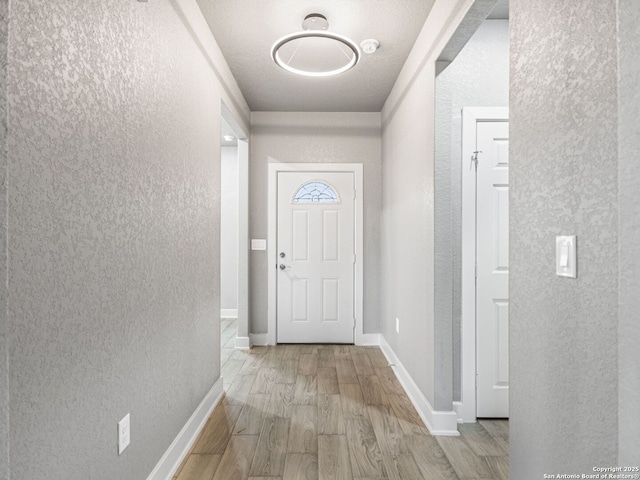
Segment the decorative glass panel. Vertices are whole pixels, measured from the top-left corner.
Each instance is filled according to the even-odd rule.
[[[296,193],[293,199],[294,203],[335,203],[340,201],[336,193],[333,188],[326,184],[321,182],[311,182],[302,186]]]

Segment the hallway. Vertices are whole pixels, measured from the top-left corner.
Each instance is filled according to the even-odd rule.
[[[221,370],[225,385],[225,397],[215,409],[175,479],[180,480],[276,479],[289,480],[335,479],[460,480],[473,479],[508,480],[508,421],[482,421],[478,424],[460,425],[462,437],[432,437],[420,419],[379,348],[341,345],[281,345],[276,347],[257,347],[249,351],[235,350],[231,353],[224,348]],[[233,330],[233,322],[223,321],[221,343],[229,342],[229,332]]]

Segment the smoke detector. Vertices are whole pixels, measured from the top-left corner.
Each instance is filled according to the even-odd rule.
[[[361,46],[363,52],[367,54],[371,54],[375,52],[379,47],[379,45],[380,45],[378,41],[374,39],[367,39],[363,41],[362,41],[360,45],[360,48]]]

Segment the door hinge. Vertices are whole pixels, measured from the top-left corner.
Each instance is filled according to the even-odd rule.
[[[471,159],[471,166],[475,165],[475,168],[477,172],[478,164],[478,154],[483,152],[481,151],[474,151],[472,156]]]

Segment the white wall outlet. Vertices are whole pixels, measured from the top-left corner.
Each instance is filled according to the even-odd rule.
[[[121,455],[130,443],[130,414],[128,413],[123,419],[118,422],[118,455]]]
[[[396,321],[395,328],[397,333],[399,333],[400,327],[400,322],[399,318],[396,317]]]

